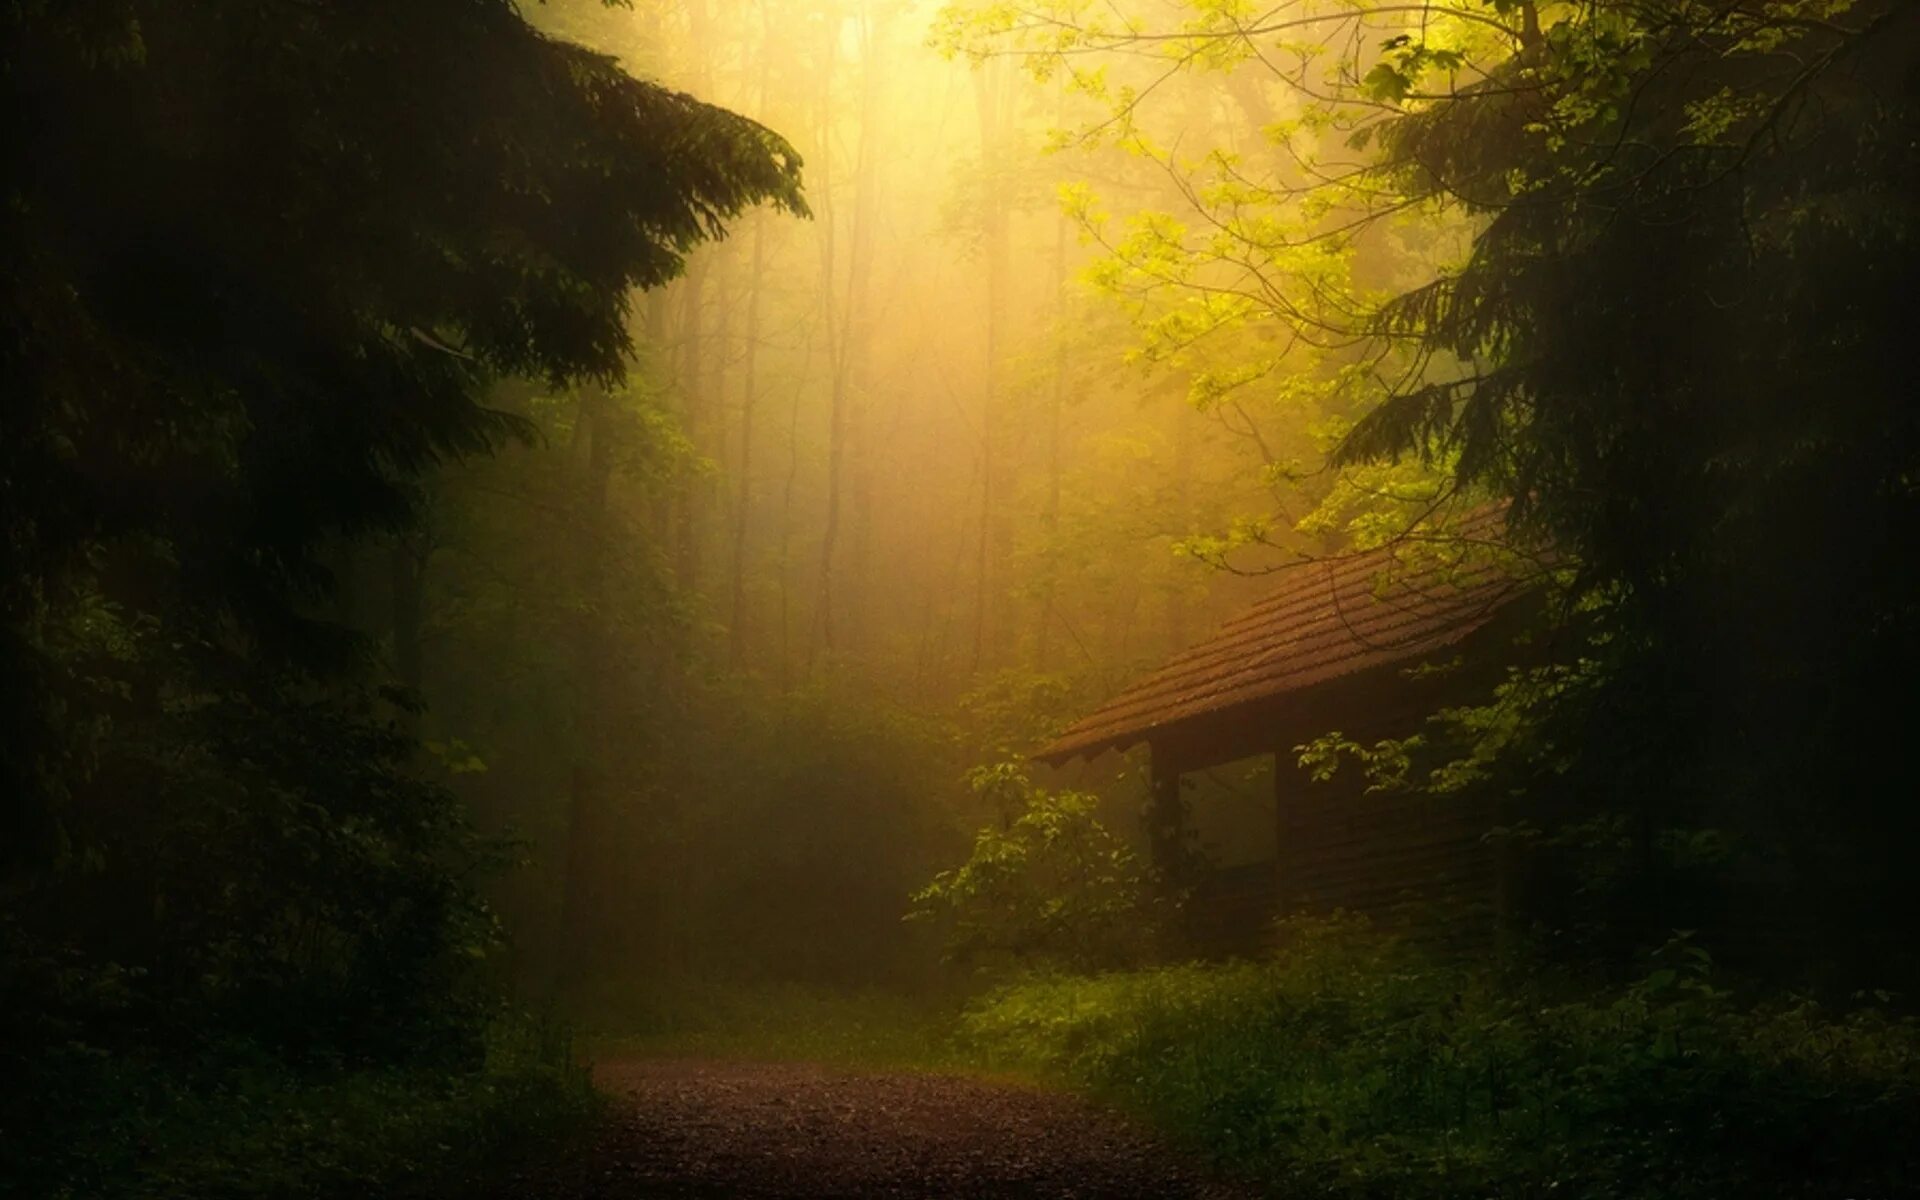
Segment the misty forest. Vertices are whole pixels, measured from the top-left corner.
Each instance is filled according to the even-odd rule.
[[[1910,0],[19,0],[0,6],[6,203],[0,233],[0,1196],[29,1198],[1362,1197],[1398,1200],[1920,1196],[1920,766],[1920,415],[1910,350],[1920,283],[1920,5]]]

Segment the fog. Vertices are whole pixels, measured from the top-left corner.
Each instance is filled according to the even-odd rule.
[[[847,671],[902,702],[950,701],[983,675],[1004,669],[1093,671],[1114,680],[1205,628],[1237,591],[1175,546],[1267,508],[1260,434],[1290,414],[1187,403],[1196,365],[1144,362],[1125,313],[1085,281],[1105,252],[1067,208],[1082,187],[1122,212],[1178,203],[1179,194],[1153,165],[1123,151],[1073,143],[1108,114],[1061,79],[1036,83],[1007,58],[975,62],[932,45],[939,13],[929,6],[820,9],[768,7],[746,11],[552,13],[554,26],[620,57],[630,68],[724,104],[790,136],[805,161],[813,220],[757,215],[691,258],[685,277],[646,300],[646,379],[657,405],[680,416],[712,474],[681,497],[662,536],[681,585],[701,597],[734,666],[790,684],[824,670]],[[1193,151],[1237,125],[1230,112],[1185,114]],[[1270,432],[1269,452],[1311,452],[1298,428]]]
[[[1267,571],[1344,544],[1350,519],[1398,484],[1404,510],[1438,488],[1416,470],[1333,471],[1326,456],[1369,389],[1341,374],[1369,361],[1324,305],[1356,259],[1380,277],[1417,271],[1397,229],[1360,244],[1350,236],[1222,245],[1225,211],[1266,203],[1270,221],[1334,230],[1361,210],[1336,197],[1302,217],[1300,195],[1220,196],[1248,153],[1307,179],[1315,135],[1277,129],[1300,95],[1256,62],[1202,75],[1159,53],[1092,72],[990,51],[956,13],[928,6],[619,8],[580,3],[531,10],[548,30],[618,58],[624,68],[747,115],[788,138],[803,159],[809,217],[758,211],[690,255],[683,276],[636,302],[637,373],[617,401],[636,426],[611,477],[612,558],[647,576],[607,593],[614,608],[668,595],[677,619],[619,617],[654,629],[600,706],[638,714],[591,738],[666,740],[660,752],[607,774],[605,805],[639,824],[590,921],[722,921],[726,929],[665,929],[624,947],[619,972],[646,974],[649,954],[689,955],[757,973],[769,889],[822,909],[810,937],[836,942],[852,924],[877,963],[857,970],[832,946],[797,947],[868,983],[931,951],[898,922],[908,892],[958,849],[987,810],[961,779],[968,768],[1036,751],[1046,732],[1205,632],[1268,586]],[[787,707],[824,705],[810,720],[862,722],[859,754],[912,758],[910,785],[830,764],[818,792],[779,776],[715,783],[708,760],[741,746],[749,728]],[[767,804],[809,829],[812,846],[780,846],[778,882],[738,865],[737,896],[715,885],[659,914],[660,861],[726,853],[656,836],[693,810],[717,825],[679,837],[785,842],[797,832],[756,828]],[[502,685],[427,665],[430,728],[476,746],[504,735],[468,703]],[[532,825],[549,907],[557,904],[566,807],[501,800],[498,820]],[[468,565],[451,543],[428,570],[428,619],[459,639]],[[1116,826],[1133,836],[1145,787],[1135,765],[1076,766],[1072,781],[1112,792]],[[506,779],[557,793],[560,754],[546,766],[502,764],[469,784],[485,793]],[[494,662],[499,650],[456,642],[438,651],[441,663]],[[889,856],[843,879],[849,845]],[[444,481],[443,511],[474,497],[457,471]],[[578,439],[563,399],[550,438]],[[858,919],[829,911],[850,887]],[[897,829],[870,829],[874,804]]]
[[[411,0],[406,4],[127,1],[13,7],[0,19],[7,200],[0,217],[0,1059],[0,1188],[52,1196],[455,1195],[472,1182],[568,1195],[1211,1195],[1215,1167],[1283,1194],[1546,1195],[1910,1194],[1919,1178],[1912,910],[1911,682],[1920,666],[1920,437],[1905,349],[1920,272],[1920,7],[1884,0],[1374,2],[1370,0]],[[1086,1099],[1140,1119],[1118,1142]]]

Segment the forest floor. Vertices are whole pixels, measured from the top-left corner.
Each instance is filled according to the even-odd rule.
[[[595,1068],[596,1083],[618,1106],[601,1139],[562,1162],[518,1177],[501,1193],[525,1200],[628,1200],[693,1197],[788,1198],[997,1197],[1225,1200],[1256,1195],[1253,1190],[1222,1180],[1124,1118],[1070,1096],[1015,1082],[926,1073],[867,1071],[807,1064],[664,1059],[608,1061]]]

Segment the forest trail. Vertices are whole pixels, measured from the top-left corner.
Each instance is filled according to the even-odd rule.
[[[620,1109],[599,1144],[534,1180],[522,1179],[511,1194],[531,1200],[630,1200],[689,1197],[789,1198],[962,1197],[1110,1198],[1114,1200],[1224,1200],[1255,1194],[1214,1178],[1127,1121],[1066,1095],[1014,1084],[943,1075],[861,1072],[812,1065],[662,1060],[602,1063],[594,1076]]]

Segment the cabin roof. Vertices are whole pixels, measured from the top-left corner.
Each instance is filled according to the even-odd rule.
[[[1215,634],[1179,654],[1064,731],[1033,757],[1053,764],[1133,745],[1179,723],[1228,719],[1235,710],[1378,667],[1407,662],[1465,639],[1526,587],[1498,554],[1420,553],[1420,544],[1405,541],[1381,549],[1303,563],[1286,568],[1279,588],[1224,624]],[[1446,537],[1469,545],[1502,543],[1505,535],[1504,511],[1484,510],[1467,518]]]

